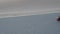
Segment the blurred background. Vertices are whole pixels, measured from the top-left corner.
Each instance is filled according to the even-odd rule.
[[[59,16],[60,16],[60,0],[0,0],[0,17],[4,17],[4,18],[0,18],[0,34],[60,34],[60,22],[56,21],[56,17]],[[17,16],[20,15],[19,17],[11,17],[12,16]],[[38,15],[31,15],[32,14],[40,14]],[[30,16],[21,16],[23,15],[28,15]],[[6,17],[10,17],[11,18],[5,18]]]
[[[19,12],[24,11],[35,11],[39,10],[52,9],[56,9],[56,8],[60,9],[60,0],[0,0],[0,12],[8,12],[17,11],[21,11]]]

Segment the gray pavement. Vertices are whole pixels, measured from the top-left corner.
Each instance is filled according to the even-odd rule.
[[[14,17],[8,18],[0,18],[0,34],[60,34],[60,22],[58,22],[56,21],[56,17],[60,15],[60,13],[55,13],[51,14],[39,15],[27,16]]]

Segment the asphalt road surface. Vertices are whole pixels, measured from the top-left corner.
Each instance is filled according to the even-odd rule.
[[[38,15],[26,16],[15,17],[5,18],[0,18],[0,34],[60,34],[60,22],[57,22],[56,19],[57,16],[60,16],[60,13],[54,13],[50,14]]]

